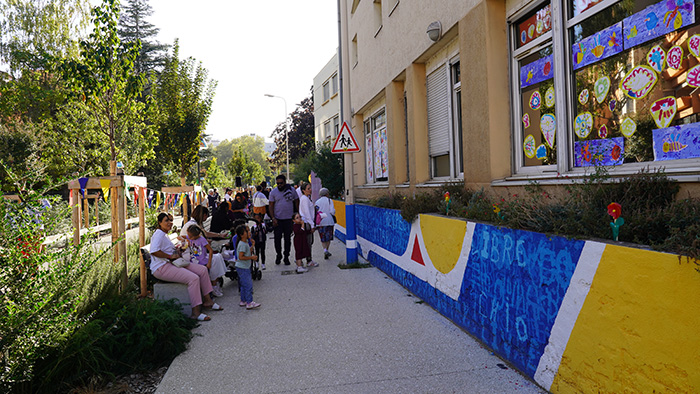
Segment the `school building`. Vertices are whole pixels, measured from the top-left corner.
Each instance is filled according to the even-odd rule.
[[[605,165],[613,177],[634,174],[641,170],[662,168],[686,189],[698,190],[700,179],[700,91],[700,29],[693,0],[554,0],[550,1],[486,0],[458,1],[340,0],[340,60],[344,118],[350,125],[362,151],[353,155],[354,194],[359,201],[390,190],[409,193],[463,179],[468,187],[500,192],[506,187],[521,187],[534,180],[543,185],[562,185],[593,171],[596,165]]]

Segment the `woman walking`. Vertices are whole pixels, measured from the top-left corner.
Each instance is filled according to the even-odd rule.
[[[316,202],[316,207],[318,207],[320,213],[325,214],[320,223],[317,228],[324,252],[324,259],[328,259],[331,255],[328,249],[330,244],[334,237],[335,213],[336,213],[333,202],[329,197],[329,192],[327,188],[321,188],[319,192],[319,198]]]

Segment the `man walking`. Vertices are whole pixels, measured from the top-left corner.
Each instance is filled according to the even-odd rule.
[[[292,219],[295,212],[298,212],[299,204],[299,199],[297,193],[291,186],[287,184],[285,176],[281,174],[276,177],[276,183],[277,187],[270,192],[269,201],[269,216],[271,217],[274,231],[274,240],[276,255],[276,264],[280,264],[282,259],[282,235],[284,235],[284,265],[290,265],[291,236],[293,229]]]

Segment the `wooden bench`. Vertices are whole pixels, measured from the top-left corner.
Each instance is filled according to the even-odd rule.
[[[182,311],[185,315],[190,316],[192,312],[191,307],[191,303],[187,289],[187,284],[167,282],[156,280],[153,291],[155,299],[162,300],[169,300],[174,299],[178,301],[182,307]],[[141,253],[148,271],[150,273],[150,264],[151,260],[150,247],[150,243],[141,248]],[[176,243],[178,234],[173,233],[168,236],[172,243]]]

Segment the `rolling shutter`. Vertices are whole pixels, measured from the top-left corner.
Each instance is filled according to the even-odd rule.
[[[449,93],[447,67],[442,66],[427,76],[426,82],[429,149],[431,157],[439,156],[449,154],[449,111],[448,104]]]

